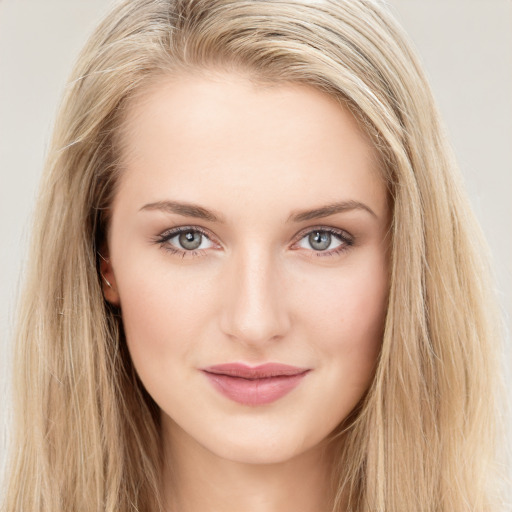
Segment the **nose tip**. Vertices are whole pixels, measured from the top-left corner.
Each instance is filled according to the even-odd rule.
[[[245,262],[232,272],[225,290],[226,301],[222,313],[221,328],[225,334],[241,343],[254,346],[277,340],[283,337],[290,328],[290,323],[283,291],[282,281],[278,276],[276,270],[271,268],[267,265],[255,265]]]
[[[235,306],[236,310],[229,315],[229,320],[225,322],[225,326],[224,331],[231,337],[246,344],[259,345],[268,341],[275,341],[283,336],[285,329],[282,328],[282,323],[278,317],[277,312],[271,310],[270,306],[250,303],[242,299]]]

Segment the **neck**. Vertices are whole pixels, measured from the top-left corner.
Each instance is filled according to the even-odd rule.
[[[213,453],[199,444],[174,424],[173,429],[164,429],[163,437],[165,456],[163,475],[164,497],[167,512],[238,512],[242,510],[246,512],[322,512],[332,510],[332,490],[330,484],[331,467],[325,447],[318,447],[285,461],[268,464],[258,464],[229,460]]]

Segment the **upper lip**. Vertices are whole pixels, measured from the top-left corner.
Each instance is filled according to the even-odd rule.
[[[306,372],[310,369],[277,363],[267,363],[252,367],[242,363],[228,363],[224,364],[214,365],[201,369],[205,372],[215,374],[250,379],[266,378],[280,376],[289,376],[298,375]]]

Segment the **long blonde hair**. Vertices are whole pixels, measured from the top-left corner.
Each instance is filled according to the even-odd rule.
[[[59,115],[41,187],[16,338],[16,420],[5,512],[109,511],[156,511],[160,509],[159,411],[138,380],[124,342],[120,312],[104,301],[99,278],[97,250],[108,228],[109,210],[119,173],[117,139],[126,102],[156,78],[186,70],[218,68],[244,71],[258,81],[306,83],[325,91],[349,108],[378,149],[393,208],[389,304],[382,347],[374,380],[362,402],[331,437],[340,463],[333,475],[335,509],[355,512],[500,511],[495,462],[499,439],[501,334],[495,313],[485,247],[462,190],[459,177],[426,80],[403,32],[379,1],[368,0],[126,0],[116,6],[95,31],[80,56]]]

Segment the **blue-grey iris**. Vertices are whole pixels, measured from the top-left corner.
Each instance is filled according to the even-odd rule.
[[[331,242],[331,234],[327,232],[323,231],[314,231],[309,235],[308,239],[310,244],[313,249],[320,251],[326,250],[330,246]]]
[[[198,248],[201,244],[202,238],[202,233],[195,231],[187,231],[179,234],[179,242],[182,247],[189,250],[193,250]]]

